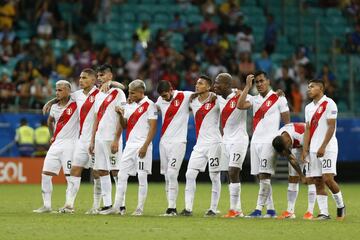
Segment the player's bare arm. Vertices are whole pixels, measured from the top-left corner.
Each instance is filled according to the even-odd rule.
[[[293,167],[300,177],[301,181],[304,183],[306,182],[306,178],[303,173],[300,167],[300,166],[297,161],[295,156],[291,153],[287,156],[289,163],[290,161],[291,166]]]
[[[49,129],[50,135],[53,136],[54,130],[54,125],[55,119],[51,116],[49,116],[47,120],[47,124]]]
[[[281,113],[281,119],[284,124],[286,124],[290,123],[290,112],[288,111]]]
[[[140,158],[144,158],[146,155],[147,149],[149,145],[152,141],[156,134],[157,124],[157,120],[155,119],[151,119],[149,120],[148,120],[150,127],[147,137],[143,145],[139,150],[139,156]]]
[[[50,110],[52,105],[58,102],[57,98],[56,97],[50,100],[46,103],[45,104],[42,109],[42,112],[45,116],[45,114],[49,113]]]
[[[96,131],[98,126],[99,120],[98,122],[97,114],[95,114],[93,127],[92,132],[91,140],[90,142],[89,149],[89,153],[92,155],[94,155],[94,151],[95,141]]]
[[[307,155],[308,157],[309,151],[309,144],[310,136],[309,134],[310,130],[310,126],[308,122],[306,124],[304,136],[303,150],[302,151],[301,158],[302,162],[309,162],[306,159]]]
[[[118,152],[119,146],[119,141],[121,136],[122,130],[122,128],[119,120],[117,123],[115,135],[113,142],[111,144],[111,150],[112,154],[114,154]]]
[[[324,139],[322,144],[318,150],[317,153],[317,157],[323,157],[325,152],[326,147],[331,139],[335,131],[336,121],[336,119],[327,119],[328,128]]]
[[[106,92],[111,88],[117,88],[123,90],[125,90],[126,87],[122,84],[118,82],[114,81],[110,81],[107,83],[105,83],[101,85],[100,90],[100,91],[105,92]]]
[[[116,106],[115,109],[115,110],[119,115],[119,121],[122,128],[123,129],[127,128],[127,120],[124,116],[124,108]]]
[[[238,100],[237,104],[237,108],[243,110],[249,109],[251,107],[251,103],[248,101],[246,101],[246,98],[252,86],[254,80],[254,76],[253,74],[249,74],[246,79],[246,85],[239,99]]]

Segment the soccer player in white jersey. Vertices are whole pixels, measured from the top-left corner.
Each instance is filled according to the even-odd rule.
[[[220,173],[221,171],[221,135],[219,127],[219,105],[217,100],[212,100],[211,98],[210,89],[212,85],[212,82],[210,78],[206,76],[202,76],[197,80],[196,87],[196,91],[197,97],[193,99],[190,105],[194,115],[195,120],[197,141],[191,154],[186,174],[185,201],[185,208],[180,214],[184,216],[192,216],[193,206],[196,187],[196,179],[199,172],[204,172],[208,164],[209,166],[209,173],[212,184],[211,206],[204,216],[214,216],[216,215],[221,189]]]
[[[173,89],[169,81],[163,80],[159,82],[157,89],[159,96],[156,105],[162,116],[162,122],[161,137],[159,146],[160,154],[160,173],[165,176],[165,189],[168,202],[168,207],[164,215],[165,216],[177,216],[176,203],[178,192],[178,174],[185,154],[186,148],[189,113],[190,96],[194,93],[189,91],[178,91]]]
[[[224,145],[223,154],[226,158],[226,162],[228,163],[228,169],[230,184],[229,183],[230,204],[230,208],[228,212],[224,217],[230,218],[243,216],[241,204],[241,191],[240,174],[247,150],[249,142],[249,139],[246,126],[247,116],[246,110],[241,110],[236,107],[239,96],[233,88],[232,90],[232,78],[230,74],[226,73],[221,73],[215,78],[214,89],[215,93],[218,95],[217,99],[220,106],[220,119],[223,136],[222,140]]]
[[[274,153],[272,145],[273,138],[277,135],[281,121],[286,124],[290,122],[290,114],[286,98],[283,96],[279,96],[270,88],[270,81],[267,77],[265,72],[259,71],[253,75],[251,74],[247,76],[246,85],[238,101],[238,108],[243,109],[248,109],[252,107],[253,111],[253,134],[250,148],[251,170],[251,174],[257,176],[260,181],[260,186],[256,208],[248,217],[262,217],[262,209],[266,204],[267,212],[264,216],[266,218],[272,218],[276,217],[275,207],[272,198],[271,175],[274,175]],[[247,95],[252,86],[254,79],[258,93],[260,94],[253,96]]]
[[[308,185],[308,207],[307,211],[302,218],[309,220],[313,219],[313,210],[315,205],[316,199],[316,190],[315,185],[310,178],[306,179],[302,172],[302,169],[308,169],[308,164],[301,161],[301,156],[303,143],[303,139],[305,131],[306,123],[293,123],[287,124],[280,129],[278,133],[279,135],[274,138],[272,144],[275,150],[279,155],[287,158],[289,162],[289,166],[288,190],[287,195],[288,205],[287,210],[283,212],[281,216],[277,217],[280,219],[291,219],[295,218],[295,205],[298,194],[299,188],[299,184],[300,180]]]
[[[100,92],[97,95],[95,99],[95,107],[94,115],[95,121],[93,125],[91,141],[89,147],[89,151],[91,154],[95,154],[95,160],[94,169],[99,171],[102,196],[104,205],[99,212],[104,211],[112,208],[112,187],[110,175],[110,171],[113,166],[117,167],[122,154],[122,129],[119,123],[119,117],[115,110],[115,107],[120,107],[126,105],[126,98],[124,92],[120,89],[114,88],[110,88],[106,93]],[[112,80],[112,66],[106,64],[99,67],[98,72],[98,78],[102,84],[106,84]]]
[[[99,93],[99,89],[95,86],[96,78],[96,73],[93,69],[87,68],[80,73],[79,84],[81,89],[71,94],[72,99],[76,101],[78,107],[79,117],[79,124],[80,128],[79,133],[79,137],[76,142],[70,174],[70,183],[69,192],[66,199],[65,206],[58,211],[62,213],[70,213],[74,212],[74,202],[78,191],[80,187],[81,175],[84,168],[93,168],[94,159],[88,152],[94,120],[94,104],[96,95]],[[95,214],[100,207],[101,199],[101,191],[99,175],[95,169],[92,173],[94,177],[94,198],[93,207],[86,213],[91,214]]]
[[[308,95],[313,101],[305,107],[305,113],[306,129],[304,139],[304,145],[302,155],[302,159],[309,162],[310,167],[307,176],[314,178],[316,187],[317,197],[317,201],[319,206],[320,212],[316,219],[319,220],[323,220],[330,219],[328,208],[328,198],[325,185],[329,188],[336,203],[337,209],[337,220],[343,220],[345,216],[345,207],[341,191],[337,183],[334,179],[336,172],[336,166],[338,150],[338,145],[335,133],[336,133],[336,122],[338,110],[335,102],[324,94],[325,86],[323,80],[310,80],[308,87]]]
[[[152,141],[156,133],[157,117],[157,109],[155,105],[145,94],[146,89],[145,84],[142,80],[136,79],[129,84],[129,103],[123,108],[118,108],[121,126],[125,129],[126,127],[126,145],[119,165],[120,167],[118,177],[118,181],[114,207],[103,214],[108,214],[119,213],[119,208],[124,199],[127,187],[128,177],[137,175],[139,184],[138,195],[138,202],[136,210],[131,215],[138,216],[143,215],[145,201],[147,196],[148,186],[147,176],[151,174],[152,160]]]
[[[71,85],[68,81],[61,80],[56,83],[56,97],[59,102],[51,106],[48,122],[49,129],[52,136],[51,141],[51,145],[46,155],[44,162],[42,173],[42,183],[41,185],[43,201],[43,207],[35,210],[32,212],[41,213],[51,212],[51,197],[53,188],[52,183],[52,177],[57,175],[62,167],[68,183],[67,193],[68,195],[69,183],[69,178],[75,141],[78,135],[79,130],[77,121],[78,115],[76,102],[70,99]]]

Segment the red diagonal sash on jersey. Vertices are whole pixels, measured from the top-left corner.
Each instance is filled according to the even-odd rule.
[[[321,103],[312,117],[310,124],[310,143],[312,138],[312,137],[318,125],[318,123],[322,115],[325,111],[328,103],[329,102],[325,101]]]
[[[51,140],[51,142],[54,142],[57,136],[70,119],[76,110],[77,109],[77,105],[76,102],[71,102],[63,112],[58,121],[56,125],[55,131],[53,136]]]
[[[253,130],[254,132],[258,124],[264,116],[269,109],[275,104],[279,97],[274,93],[265,100],[259,109],[258,109],[253,118]]]
[[[222,128],[224,128],[228,119],[233,111],[235,110],[237,102],[239,98],[239,96],[235,96],[229,100],[226,104],[221,113],[221,120]]]
[[[196,138],[198,137],[199,131],[201,127],[203,120],[208,113],[215,105],[215,101],[212,102],[203,104],[196,113],[195,116],[196,134]],[[214,127],[216,127],[215,125]]]
[[[164,117],[164,121],[162,125],[161,133],[161,137],[163,135],[171,122],[178,111],[184,99],[184,93],[180,92],[176,94],[176,96],[171,102],[169,107],[168,108]]]
[[[101,104],[97,114],[98,124],[102,118],[107,108],[110,104],[116,97],[118,93],[118,91],[117,90],[113,90],[110,94],[108,94],[104,100],[102,104]]]
[[[127,122],[126,139],[127,140],[132,130],[140,118],[147,110],[149,106],[149,103],[147,102],[145,102],[141,105],[132,113]]]
[[[84,103],[81,108],[80,113],[80,128],[79,135],[83,134],[82,133],[82,130],[84,122],[89,112],[95,101],[95,97],[99,91],[99,89],[95,89],[92,94],[89,95]]]
[[[305,124],[303,123],[295,123],[293,124],[295,132],[301,134],[303,134],[305,131]],[[294,138],[293,143],[293,148],[300,148],[301,146],[300,142],[299,140]]]

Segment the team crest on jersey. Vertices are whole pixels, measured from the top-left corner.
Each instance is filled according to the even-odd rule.
[[[317,112],[320,113],[322,113],[323,109],[323,106],[320,106]]]
[[[271,102],[273,101],[269,100],[267,101],[266,102],[266,106],[268,107],[273,103]]]
[[[143,112],[144,108],[142,107],[143,106],[139,107],[138,111],[139,113]]]
[[[68,108],[67,110],[66,108],[66,113],[67,115],[71,115],[72,113],[72,109]]]
[[[235,101],[231,101],[230,103],[230,107],[233,109],[234,107],[235,109],[236,103]]]
[[[207,110],[211,109],[211,103],[206,103],[205,106],[206,111]]]
[[[109,95],[106,99],[107,102],[110,102],[112,100],[113,96],[111,95]]]
[[[174,102],[174,106],[178,107],[180,104],[179,100],[175,100]]]
[[[89,99],[89,100],[92,104],[95,100],[95,97],[94,96],[90,96]]]

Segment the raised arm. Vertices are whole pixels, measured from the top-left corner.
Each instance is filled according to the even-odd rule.
[[[288,111],[284,112],[282,112],[281,115],[281,119],[284,124],[286,124],[290,123],[290,112]]]
[[[250,108],[251,107],[251,103],[248,101],[246,101],[247,96],[252,86],[252,83],[254,79],[254,75],[252,74],[251,74],[247,76],[246,81],[246,85],[241,94],[240,98],[238,100],[237,104],[237,108],[240,109],[245,110]]]
[[[119,122],[122,128],[123,129],[127,128],[127,120],[124,116],[124,108],[116,106],[115,109],[115,110],[119,115]]]
[[[150,144],[155,136],[157,127],[157,119],[149,119],[148,121],[150,126],[148,134],[146,139],[143,145],[139,150],[139,156],[140,158],[144,158],[146,155],[147,149]]]

